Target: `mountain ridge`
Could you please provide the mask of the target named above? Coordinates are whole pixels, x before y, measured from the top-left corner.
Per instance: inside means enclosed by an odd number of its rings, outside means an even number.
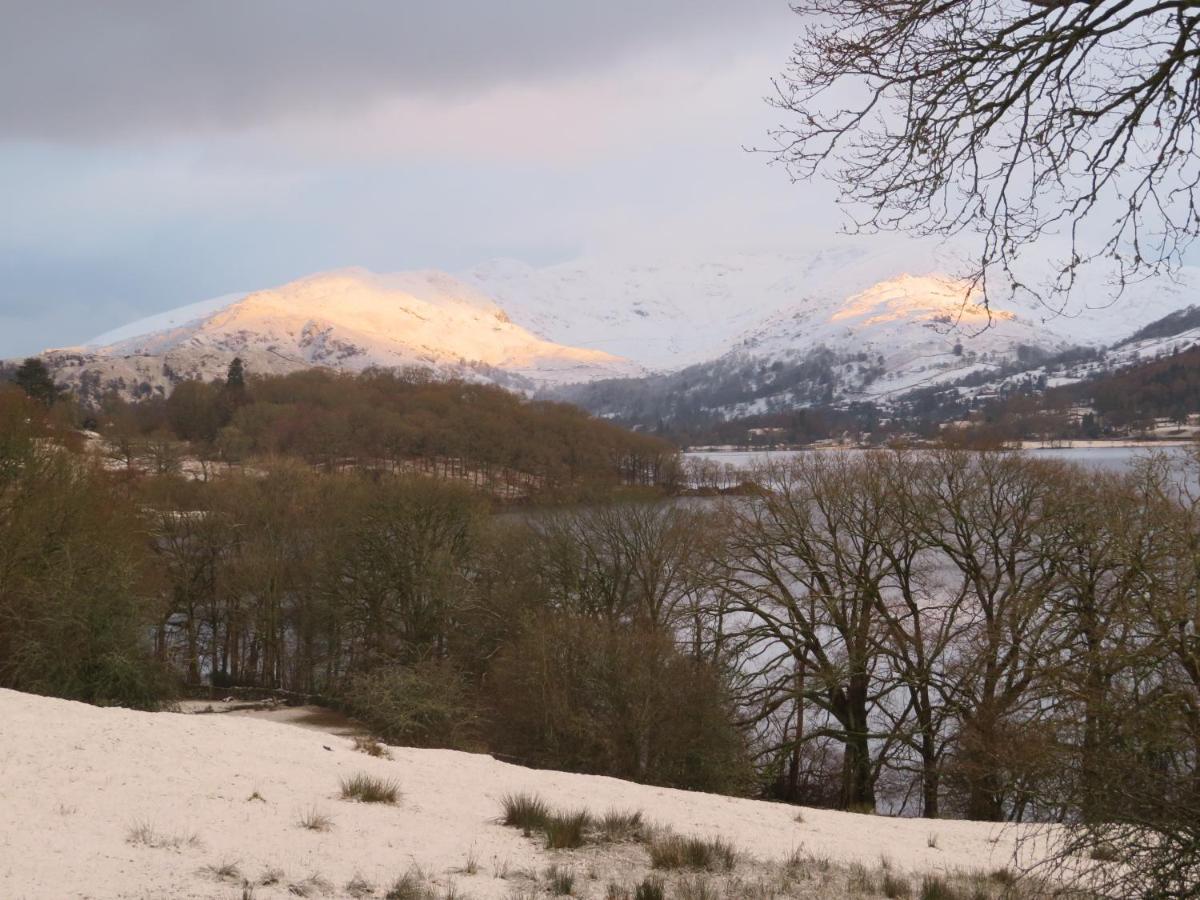
[[[735,399],[708,409],[717,415],[746,415],[774,407],[812,403],[815,397],[870,400],[895,396],[916,388],[1004,368],[1022,352],[1057,353],[1072,345],[1104,346],[1188,305],[1200,280],[1188,269],[1179,282],[1137,287],[1119,316],[1085,308],[1072,318],[1054,318],[1034,302],[984,305],[965,283],[945,274],[952,262],[946,254],[909,255],[857,246],[803,253],[745,254],[702,260],[668,260],[652,263],[588,259],[539,268],[513,260],[494,260],[459,275],[429,269],[382,274],[355,267],[321,272],[272,288],[194,303],[108,331],[83,345],[48,350],[45,357],[59,380],[93,397],[112,388],[131,396],[165,395],[179,379],[219,377],[235,354],[253,371],[277,374],[315,365],[356,372],[369,367],[434,369],[442,374],[570,399],[604,415],[623,415],[619,405],[593,402],[588,384],[639,383],[683,395],[739,377],[749,386]]]

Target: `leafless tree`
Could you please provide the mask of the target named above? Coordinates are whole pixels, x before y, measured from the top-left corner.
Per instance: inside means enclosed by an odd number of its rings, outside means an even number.
[[[827,173],[841,186],[844,199],[857,209],[852,230],[903,229],[926,235],[974,234],[980,239],[970,284],[995,296],[1000,289],[1036,295],[1055,310],[1063,310],[1082,267],[1103,260],[1117,295],[1130,282],[1175,269],[1200,227],[1196,201],[1200,170],[1200,5],[1196,0],[795,0],[792,7],[807,23],[771,101],[788,115],[770,151],[798,179]],[[1049,283],[1030,278],[1017,263],[1023,249],[1057,233],[1068,242]]]

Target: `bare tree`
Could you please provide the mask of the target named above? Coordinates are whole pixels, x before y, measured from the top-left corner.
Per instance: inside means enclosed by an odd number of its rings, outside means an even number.
[[[1081,266],[1104,259],[1118,294],[1129,282],[1174,269],[1198,232],[1197,189],[1200,178],[1200,4],[1195,0],[794,0],[793,9],[807,21],[788,68],[777,82],[773,104],[790,114],[771,151],[797,179],[824,172],[840,183],[844,198],[861,210],[854,222],[855,229],[905,229],[929,236],[976,232],[981,245],[969,280],[987,296],[989,285],[1034,294],[1059,311],[1068,300]],[[1016,264],[1021,251],[1040,238],[1061,233],[1068,241],[1050,284],[1027,278]]]
[[[874,459],[815,455],[758,474],[763,496],[729,511],[737,517],[723,588],[732,599],[732,614],[739,617],[747,664],[757,673],[757,693],[746,700],[758,706],[764,719],[796,708],[792,731],[781,733],[766,753],[791,753],[802,743],[831,738],[842,747],[841,807],[874,810],[879,772],[897,741],[897,735],[876,733],[871,720],[896,684],[879,678],[879,606],[890,563],[882,547],[889,535],[889,483]],[[798,711],[802,703],[820,718],[807,727]]]

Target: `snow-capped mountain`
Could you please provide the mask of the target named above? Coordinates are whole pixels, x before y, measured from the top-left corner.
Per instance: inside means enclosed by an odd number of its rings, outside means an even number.
[[[640,366],[602,351],[564,346],[534,335],[510,320],[491,298],[445,273],[429,271],[378,275],[357,268],[315,275],[273,289],[218,298],[157,315],[99,336],[84,346],[50,351],[45,355],[60,382],[77,385],[92,394],[114,388],[132,394],[165,393],[182,378],[214,378],[224,373],[233,356],[240,356],[253,373],[283,373],[313,366],[358,371],[371,367],[420,367],[527,388],[606,377],[640,375]]]
[[[923,343],[930,330],[919,308],[921,291],[929,286],[933,316],[952,315],[949,331],[977,354],[1002,350],[1003,341],[980,329],[977,317],[958,322],[952,307],[966,297],[948,298],[940,283],[954,283],[954,274],[966,270],[966,259],[952,247],[913,242],[900,245],[855,239],[808,252],[739,254],[710,258],[678,258],[641,262],[597,257],[538,268],[510,260],[495,260],[462,274],[462,279],[495,298],[513,320],[547,339],[604,350],[636,361],[661,373],[716,359],[757,339],[756,356],[778,349],[800,354],[830,341],[879,331],[881,341]],[[992,297],[996,325],[1008,320],[1030,327],[999,329],[1017,340],[1052,346],[1060,342],[1099,345],[1120,340],[1138,328],[1194,301],[1200,296],[1200,271],[1185,267],[1177,282],[1164,279],[1132,285],[1118,302],[1109,302],[1111,290],[1099,272],[1085,272],[1066,313],[1043,306],[1031,297]],[[904,289],[910,297],[905,313],[881,330],[875,317],[843,317],[841,328],[827,329],[819,325],[862,294],[907,274],[913,278]],[[762,340],[778,329],[786,333],[786,347]]]
[[[1024,353],[1052,354],[1072,345],[1106,346],[1200,298],[1200,272],[1186,267],[1176,280],[1137,283],[1114,305],[1104,283],[1080,283],[1068,315],[1027,300],[991,298],[990,307],[949,274],[963,267],[948,248],[853,242],[804,253],[766,253],[648,262],[594,258],[539,268],[508,260],[493,261],[456,276],[430,270],[380,276],[358,268],[318,274],[280,287],[192,304],[109,332],[80,347],[49,351],[45,356],[59,379],[93,396],[113,388],[135,396],[166,392],[182,378],[221,376],[233,356],[241,356],[252,372],[280,373],[318,365],[357,372],[367,367],[426,367],[450,374],[566,397],[604,414],[625,415],[631,391],[656,410],[682,401],[699,410],[727,416],[834,400],[886,400],[918,387],[997,371]],[[600,381],[596,389],[566,387]]]

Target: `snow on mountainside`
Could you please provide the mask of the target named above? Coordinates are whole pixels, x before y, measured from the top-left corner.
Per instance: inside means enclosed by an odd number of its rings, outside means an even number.
[[[242,356],[252,372],[281,373],[318,365],[357,372],[368,367],[428,367],[447,374],[558,394],[607,415],[627,416],[628,406],[614,390],[599,404],[594,393],[565,386],[642,378],[635,390],[643,396],[688,393],[693,409],[731,415],[838,400],[885,399],[917,387],[997,370],[1030,348],[1050,354],[1072,345],[1108,345],[1200,298],[1200,273],[1186,266],[1176,279],[1133,284],[1118,302],[1109,303],[1110,288],[1088,272],[1075,289],[1069,314],[1059,314],[1029,299],[992,298],[990,312],[964,300],[965,286],[944,273],[961,271],[962,263],[947,247],[856,241],[805,252],[748,254],[642,263],[595,258],[539,268],[508,260],[493,260],[457,277],[430,270],[379,276],[358,268],[319,274],[277,288],[192,304],[109,332],[84,346],[47,352],[46,358],[59,380],[94,396],[114,387],[131,396],[168,392],[181,378],[220,376],[234,355]]]
[[[601,351],[563,346],[536,336],[512,322],[489,297],[444,273],[422,271],[380,276],[357,268],[312,276],[277,288],[195,304],[119,328],[81,347],[49,351],[46,356],[59,381],[79,386],[91,394],[115,387],[130,394],[165,393],[181,378],[221,376],[233,356],[241,356],[252,373],[282,373],[317,366],[357,372],[370,367],[427,367],[447,373],[525,386],[533,386],[641,373],[637,365]]]
[[[811,305],[781,312],[741,338],[733,351],[782,363],[797,363],[816,348],[825,348],[845,357],[862,377],[849,379],[844,392],[866,398],[899,393],[930,381],[956,378],[1012,357],[1020,345],[1054,352],[1070,345],[1063,336],[1013,312],[964,301],[968,286],[943,276],[914,276],[906,274],[878,283],[831,308]]]
[[[870,242],[858,239],[808,252],[763,253],[642,263],[596,258],[538,268],[510,260],[495,260],[460,276],[494,298],[514,320],[547,339],[606,350],[664,372],[714,360],[733,349],[754,350],[746,344],[782,327],[787,333],[787,347],[766,341],[754,354],[781,349],[794,356],[866,328],[873,332],[891,331],[887,341],[913,336],[925,344],[927,319],[922,316],[919,292],[929,286],[928,302],[938,316],[950,312],[942,284],[965,266],[952,248],[915,243]],[[1012,315],[1011,337],[1049,347],[1065,342],[1099,345],[1121,340],[1140,327],[1200,298],[1200,271],[1185,266],[1176,282],[1162,279],[1130,286],[1118,302],[1108,303],[1110,288],[1096,272],[1083,272],[1068,314],[1060,315],[1027,298],[996,298],[993,306]],[[876,330],[872,318],[845,317],[842,329],[807,331],[798,327],[837,313],[851,299],[907,274],[914,277],[902,289],[911,295],[906,308],[915,329],[903,334],[900,324]],[[1004,342],[979,331],[974,318],[953,329],[968,351],[999,352]]]

